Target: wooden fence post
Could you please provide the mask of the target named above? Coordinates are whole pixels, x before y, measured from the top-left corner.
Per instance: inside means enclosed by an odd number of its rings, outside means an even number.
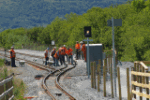
[[[137,71],[137,65],[139,64],[135,63],[134,62],[134,66],[133,71]],[[133,76],[133,80],[131,81],[135,80],[133,81],[138,81],[137,77],[138,78],[139,77],[135,75],[131,75]],[[136,94],[134,94],[132,92],[131,90],[131,99],[132,97],[132,93],[134,96],[134,99],[136,99]],[[132,86],[134,90],[135,91],[136,91],[136,87],[137,86],[133,85]]]
[[[105,98],[106,96],[106,59],[104,59],[103,74],[103,86],[104,84],[103,89],[104,93],[103,94]]]
[[[93,71],[94,75],[94,87],[96,90],[96,75],[95,71],[96,67],[96,62],[94,61]]]
[[[13,86],[12,81],[12,80],[6,83],[6,90],[7,90]],[[12,91],[8,93],[6,97],[6,100],[8,100],[13,94],[13,90],[10,90]]]
[[[98,76],[97,77],[97,89],[99,93],[100,91],[100,86],[99,88],[100,80],[100,60],[99,63],[97,67]]]
[[[90,62],[91,66],[90,64],[91,70],[91,88],[93,88],[93,62]]]
[[[113,99],[114,97],[113,84],[113,80],[112,67],[112,58],[110,58],[110,73],[111,85],[111,95]]]
[[[143,72],[141,64],[139,64],[140,66],[139,65],[140,70],[138,71]],[[139,84],[140,83],[142,83],[142,76],[140,76]],[[142,92],[142,87],[139,87],[141,94]],[[144,97],[140,96],[140,100],[142,100],[142,98]]]
[[[149,84],[149,77],[146,77],[146,84]],[[149,95],[149,88],[146,88],[146,94]],[[146,73],[148,73],[148,70],[146,70]],[[149,98],[146,98],[146,100],[149,100]]]
[[[0,96],[4,91],[4,85],[3,85],[1,86],[0,87]],[[5,96],[4,96],[2,100],[5,100]],[[1,82],[3,79],[0,80],[0,81]]]
[[[119,100],[122,100],[121,89],[120,76],[120,69],[121,68],[117,67],[117,72],[118,80],[118,84],[119,96]]]
[[[130,85],[129,81],[130,83],[129,79],[130,81],[129,76],[129,68],[126,69],[127,79],[126,77],[127,81],[127,94],[128,100],[130,100]]]

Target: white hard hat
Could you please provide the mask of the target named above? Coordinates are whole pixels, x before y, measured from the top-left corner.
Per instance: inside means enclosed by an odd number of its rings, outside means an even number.
[[[79,42],[82,43],[83,43],[83,41]]]
[[[65,47],[67,45],[62,45]]]
[[[57,48],[55,47],[54,47],[55,49]]]
[[[15,48],[13,46],[10,48]]]

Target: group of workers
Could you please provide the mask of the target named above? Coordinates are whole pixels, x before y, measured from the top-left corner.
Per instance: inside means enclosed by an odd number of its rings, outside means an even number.
[[[61,47],[57,50],[56,51],[56,47],[54,47],[51,53],[51,55],[53,59],[54,63],[52,64],[55,66],[59,66],[58,62],[59,60],[61,65],[64,64],[65,64],[65,57],[66,57],[69,64],[73,64],[73,49],[69,47],[70,48],[66,48],[66,46],[64,45]],[[85,44],[82,40],[80,43],[80,45],[78,41],[77,40],[75,45],[76,53],[76,60],[80,59],[81,57],[83,60],[83,57],[86,63],[86,49]],[[14,47],[12,46],[10,51],[11,65],[12,67],[16,67],[15,62],[15,54],[16,56],[14,49]],[[47,65],[47,61],[49,60],[49,49],[48,47],[45,51],[44,56],[45,54],[45,65]]]
[[[52,64],[55,66],[59,66],[58,61],[60,61],[60,64],[63,65],[64,64],[65,66],[65,57],[66,57],[69,64],[73,64],[73,49],[71,48],[67,48],[67,50],[65,45],[62,45],[64,46],[60,47],[57,51],[55,46],[51,52],[51,55],[53,59],[54,63]],[[79,42],[77,41],[75,46],[76,52],[76,59],[77,61],[80,57],[80,52],[81,54],[82,60],[84,55],[85,62],[86,60],[86,51],[85,44],[82,40],[79,45]],[[47,65],[47,61],[49,60],[48,54],[49,56],[48,52],[49,48],[46,49],[44,55],[45,53],[45,65]]]
[[[85,44],[82,40],[80,43],[80,45],[78,41],[76,41],[75,50],[76,48],[76,60],[80,59],[82,56],[82,60],[84,58],[85,60],[86,63],[86,51]],[[83,57],[83,56],[84,56],[84,57]]]
[[[55,66],[59,66],[58,62],[59,60],[61,65],[65,64],[65,56],[68,60],[68,63],[71,64],[73,64],[73,50],[70,48],[66,49],[66,46],[64,45],[61,47],[57,50],[56,51],[56,47],[54,47],[51,53],[51,55],[53,59],[54,63],[52,64]],[[48,57],[49,54],[48,53],[49,48],[48,47],[46,51],[45,49],[45,58],[46,62],[45,60],[45,65],[47,65]],[[70,61],[71,59],[71,63]]]

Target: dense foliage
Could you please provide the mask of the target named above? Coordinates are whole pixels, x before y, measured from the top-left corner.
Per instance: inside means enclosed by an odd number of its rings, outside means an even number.
[[[66,13],[70,13],[72,12],[76,13],[80,15],[84,13],[89,9],[93,7],[93,6],[102,7],[102,8],[107,7],[111,4],[121,4],[128,0],[0,0],[0,27],[1,25],[3,29],[13,28],[12,29],[16,28],[23,27],[29,28],[37,26],[42,25],[45,27],[46,25],[51,23],[57,16],[63,18]]]
[[[65,44],[68,46],[74,47],[76,41],[80,41],[84,39],[85,39],[84,34],[84,26],[91,26],[92,28],[92,38],[94,41],[89,43],[100,43],[104,44],[104,49],[107,50],[112,48],[112,28],[107,26],[107,20],[112,18],[113,17],[116,19],[122,19],[122,26],[115,27],[115,45],[118,52],[118,56],[120,60],[126,61],[145,60],[150,60],[150,50],[149,52],[150,46],[150,37],[149,32],[150,34],[150,27],[149,29],[150,23],[150,8],[149,10],[150,4],[150,0],[147,1],[143,0],[133,0],[133,1],[126,4],[119,5],[114,7],[114,9],[111,5],[109,8],[104,8],[94,7],[82,15],[78,15],[74,13],[67,14],[62,18],[57,17],[53,20],[51,24],[47,25],[48,26],[44,28],[42,27],[35,27],[30,29],[26,29],[22,28],[11,30],[7,30],[3,31],[0,35],[0,44],[1,42],[4,48],[6,43],[9,43],[8,48],[13,42],[18,43],[31,43],[28,41],[37,42],[43,44],[50,44],[51,40],[55,40],[56,45],[59,46],[63,44]]]

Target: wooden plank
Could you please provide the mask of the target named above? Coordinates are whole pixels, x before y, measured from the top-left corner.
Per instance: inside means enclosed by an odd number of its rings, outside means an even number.
[[[111,97],[114,98],[114,97],[113,84],[113,80],[112,67],[112,58],[110,58],[110,73],[111,85]]]
[[[106,66],[106,59],[104,59],[103,74],[103,92],[104,90],[103,94],[105,98],[106,96],[106,68],[105,70]]]
[[[145,73],[139,72],[131,71],[131,74],[141,76],[149,77],[150,75],[150,73]]]
[[[134,63],[139,63],[139,61],[134,61]]]
[[[93,88],[93,67],[92,69],[93,65],[93,62],[90,62],[91,72],[91,88]]]
[[[148,69],[148,67],[142,62],[139,63],[143,66],[141,67],[145,67],[143,68]]]
[[[130,87],[129,83],[130,85],[129,80],[129,68],[126,69],[127,79],[127,94],[128,100],[130,100]]]
[[[141,93],[137,91],[132,90],[132,94],[133,93],[137,95],[142,96],[146,98],[149,98],[150,100],[150,95],[149,95],[142,93]]]
[[[150,61],[140,61],[143,62],[145,64],[150,64]]]
[[[119,96],[119,100],[122,100],[121,89],[120,76],[120,69],[121,68],[117,67],[117,71],[118,79],[118,84]]]
[[[131,81],[132,84],[138,86],[138,87],[149,88],[150,90],[150,84],[145,84],[139,83],[136,81]]]

